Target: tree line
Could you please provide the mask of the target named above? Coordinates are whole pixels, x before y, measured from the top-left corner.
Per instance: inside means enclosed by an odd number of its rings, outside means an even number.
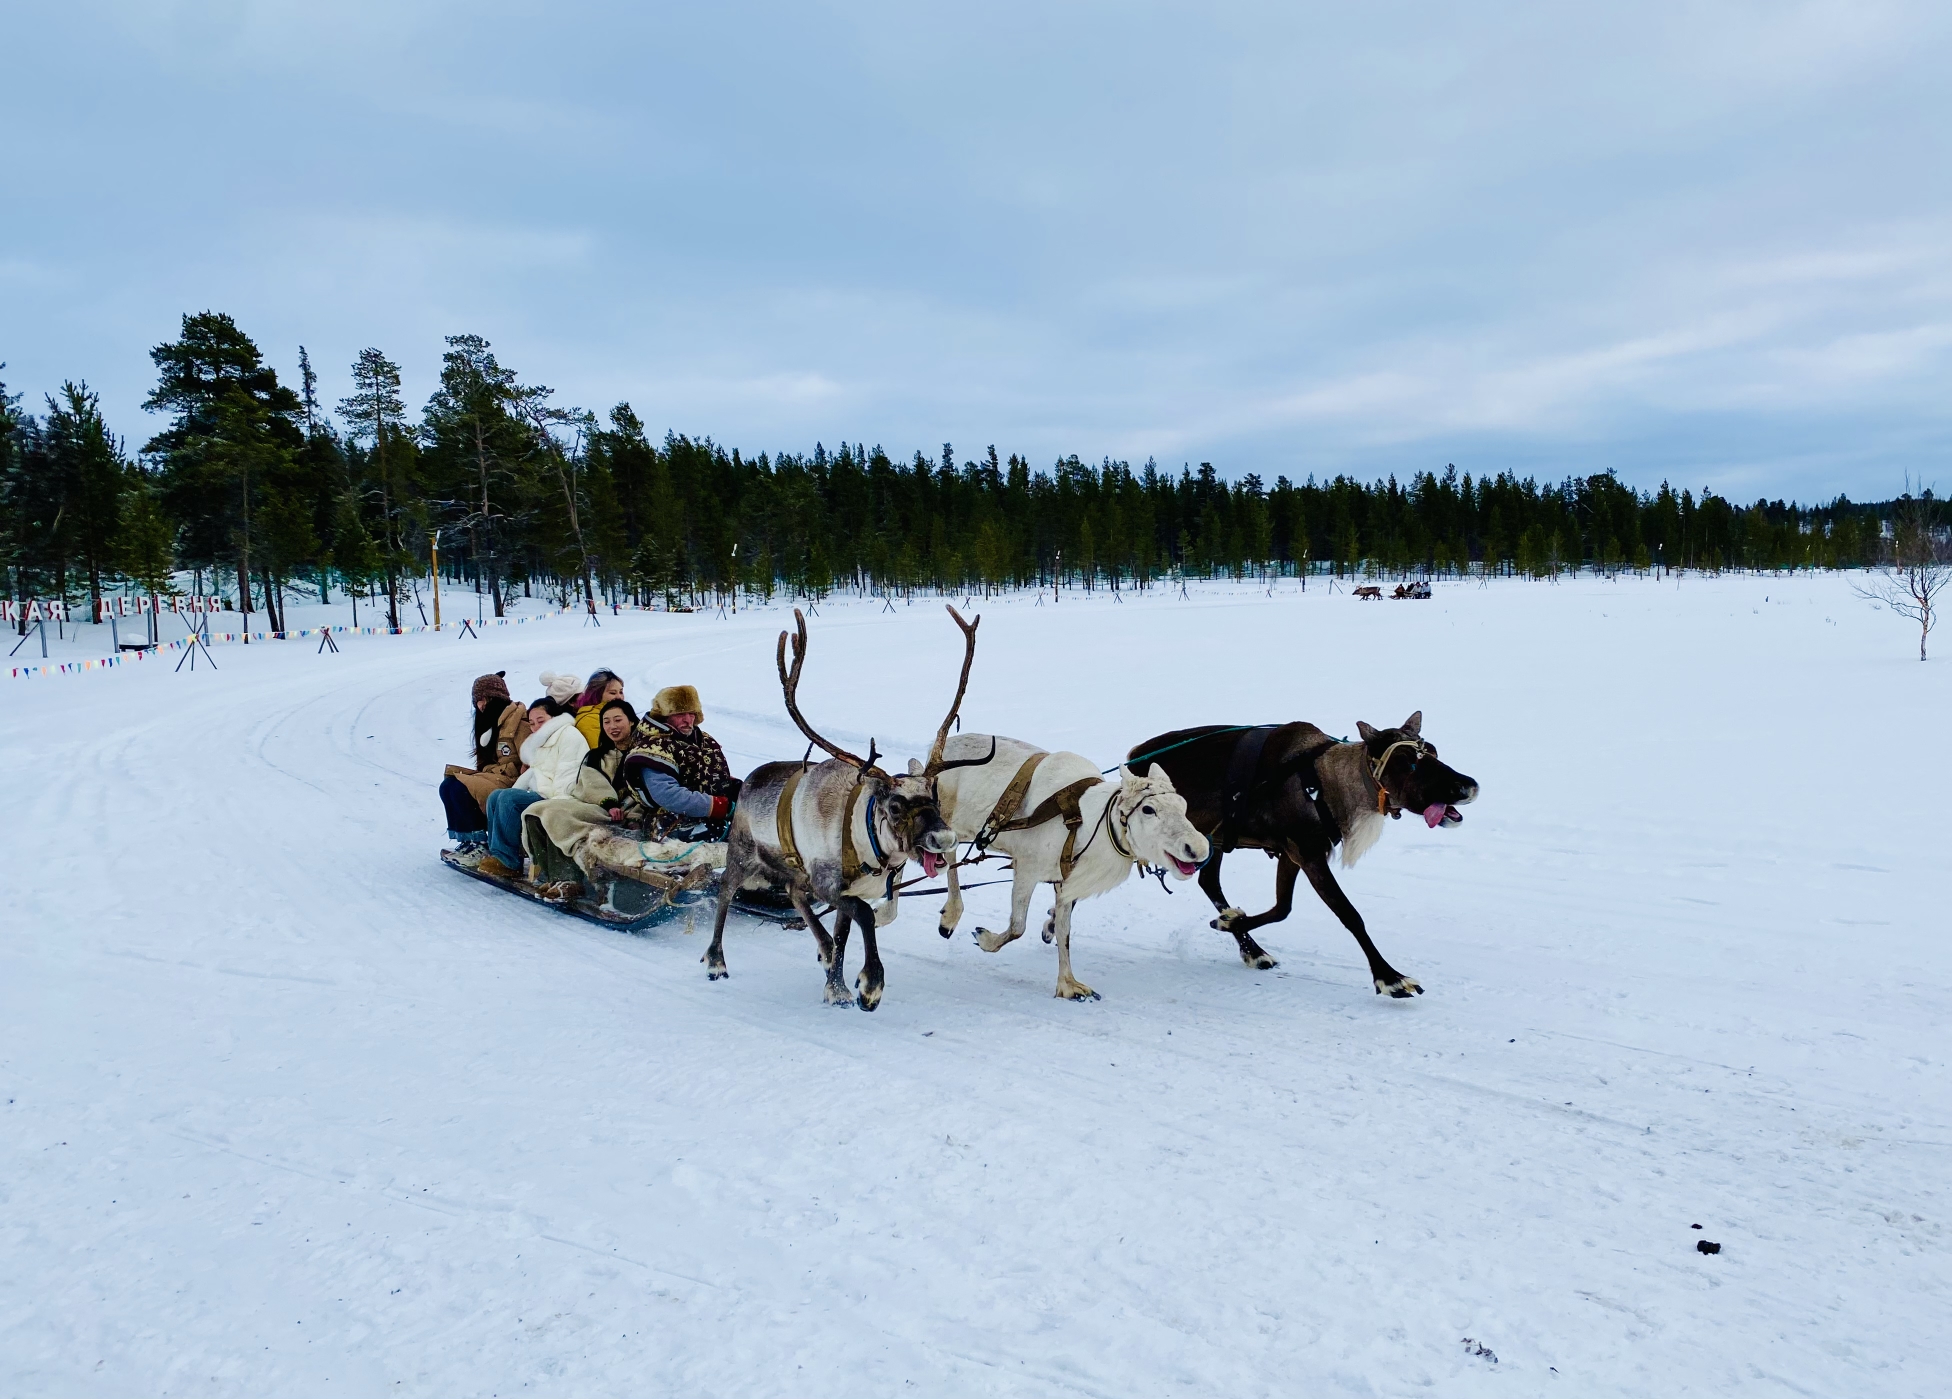
[[[707,439],[668,433],[655,443],[628,402],[598,414],[557,404],[552,389],[523,382],[479,335],[448,336],[438,385],[416,415],[408,410],[397,363],[370,347],[352,364],[352,393],[329,410],[318,401],[310,355],[300,347],[296,385],[286,383],[229,315],[185,315],[178,338],[152,350],[158,380],[143,405],[166,421],[135,453],[110,429],[86,383],[68,382],[35,414],[0,382],[0,560],[16,597],[96,598],[117,586],[166,593],[183,571],[282,629],[285,594],[370,599],[396,628],[436,563],[445,582],[478,590],[499,617],[512,595],[690,605],[737,590],[761,593],[976,591],[1026,586],[1145,587],[1163,577],[1512,574],[1541,577],[1574,570],[1854,568],[1878,562],[1891,504],[1732,502],[1709,490],[1634,490],[1610,472],[1548,480],[1430,470],[1399,480],[1222,478],[1209,463],[1172,469],[1068,456],[1043,469],[994,448],[958,459],[951,445],[904,461],[857,442],[749,457]]]

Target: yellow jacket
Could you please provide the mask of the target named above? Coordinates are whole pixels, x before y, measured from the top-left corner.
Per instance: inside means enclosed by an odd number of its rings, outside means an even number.
[[[601,703],[581,706],[575,713],[575,724],[585,737],[589,749],[595,750],[599,745],[602,736],[601,725]]]

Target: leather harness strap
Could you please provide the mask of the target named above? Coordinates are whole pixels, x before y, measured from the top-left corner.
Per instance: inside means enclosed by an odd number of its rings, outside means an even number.
[[[785,863],[799,875],[804,876],[806,871],[795,841],[792,822],[792,804],[805,769],[797,768],[788,778],[776,806],[776,826],[778,843]]]
[[[1062,878],[1068,878],[1077,859],[1076,842],[1083,821],[1079,803],[1082,793],[1104,781],[1101,777],[1094,775],[1076,781],[1052,793],[1028,816],[1007,822],[997,828],[999,833],[1030,828],[1061,816],[1067,828],[1066,839],[1060,855],[1060,873]]]
[[[1231,754],[1222,793],[1221,829],[1226,829],[1235,824],[1241,813],[1241,808],[1252,786],[1267,742],[1279,725],[1262,725],[1249,730],[1239,738]]]
[[[1231,826],[1237,820],[1248,797],[1261,788],[1283,784],[1290,776],[1299,778],[1304,792],[1310,799],[1332,845],[1341,842],[1342,831],[1325,797],[1324,785],[1317,769],[1317,760],[1338,744],[1329,739],[1282,762],[1263,781],[1255,781],[1265,744],[1277,726],[1261,726],[1247,732],[1237,745],[1230,759],[1222,795],[1222,819],[1210,838],[1225,848],[1233,848]]]
[[[842,885],[850,885],[869,869],[859,858],[853,832],[854,817],[864,782],[857,782],[850,790],[845,806],[842,841]],[[867,817],[867,836],[877,856],[885,858],[874,835],[873,822],[875,817],[873,797],[870,793]],[[880,865],[872,867],[878,870]]]
[[[1040,751],[1029,756],[1020,767],[1000,796],[988,817],[976,834],[973,842],[979,852],[986,850],[1003,828],[1005,823],[1022,804],[1036,770],[1050,754]]]

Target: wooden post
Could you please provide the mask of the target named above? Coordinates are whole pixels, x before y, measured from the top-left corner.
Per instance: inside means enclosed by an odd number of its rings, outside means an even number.
[[[432,566],[433,584],[434,626],[437,632],[442,628],[438,566],[438,531],[430,532],[430,550]]]

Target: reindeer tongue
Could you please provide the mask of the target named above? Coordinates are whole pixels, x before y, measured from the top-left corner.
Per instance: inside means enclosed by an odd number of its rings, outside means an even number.
[[[1442,802],[1434,803],[1425,809],[1422,814],[1428,827],[1434,829],[1441,825],[1447,817],[1455,814],[1453,808]]]
[[[920,857],[925,877],[933,879],[942,863],[941,857],[931,852],[923,851]]]

